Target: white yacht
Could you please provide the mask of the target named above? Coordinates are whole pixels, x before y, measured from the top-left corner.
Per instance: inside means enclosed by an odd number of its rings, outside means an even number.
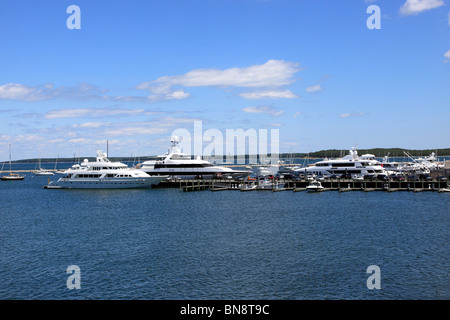
[[[231,176],[233,178],[245,177],[251,174],[252,170],[236,170],[223,166],[214,165],[211,163],[198,157],[196,159],[192,159],[190,155],[182,153],[178,146],[180,141],[179,137],[173,136],[171,139],[171,147],[166,154],[157,156],[156,160],[151,160],[143,162],[138,168],[151,176],[158,175],[168,175],[173,178],[188,179],[192,179],[199,178],[208,179],[220,177],[226,178]]]
[[[86,159],[80,164],[74,165],[64,172],[64,176],[55,181],[51,181],[45,188],[54,189],[111,189],[140,188],[151,187],[151,185],[157,185],[168,176],[150,176],[141,170],[134,168],[130,168],[125,164],[118,162],[112,162],[108,159],[106,154],[99,150],[95,162],[91,162]]]
[[[267,179],[267,177],[263,177],[265,178],[260,178],[258,182],[257,189],[263,189],[268,190],[277,189],[281,189],[285,187],[285,183],[283,182],[271,179]]]
[[[358,156],[356,148],[352,148],[349,152],[349,154],[342,158],[336,159],[326,159],[317,162],[309,166],[294,170],[298,173],[311,176],[337,175],[348,174],[353,176],[356,175],[371,175],[386,174],[386,172],[379,161],[375,159],[375,156],[371,154],[365,154],[361,156]]]
[[[262,166],[258,167],[257,171],[257,175],[261,177],[274,176],[278,173],[279,169],[279,166],[277,165],[269,165],[267,166]]]
[[[41,159],[39,159],[39,169],[34,172],[34,175],[39,176],[53,176],[54,174],[54,173],[48,170],[42,169],[41,166]]]
[[[309,183],[310,184],[306,187],[306,191],[311,192],[319,192],[324,191],[325,188],[321,185],[321,182],[314,180]]]
[[[408,171],[414,172],[417,174],[429,174],[433,170],[437,170],[444,169],[445,166],[443,162],[439,162],[435,155],[434,151],[428,157],[424,157],[414,158],[408,153],[404,151],[404,154],[408,156],[412,161],[404,164],[405,169]]]
[[[393,161],[389,161],[389,155],[386,155],[381,163],[381,164],[383,167],[388,173],[389,174],[395,174],[402,173],[403,171],[403,167],[400,163]]]
[[[41,168],[41,169],[38,170],[34,172],[34,175],[39,176],[53,176],[54,174],[53,172],[46,170],[45,170]]]

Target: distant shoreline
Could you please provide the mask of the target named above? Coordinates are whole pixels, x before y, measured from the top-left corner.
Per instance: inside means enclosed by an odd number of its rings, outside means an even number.
[[[433,151],[436,157],[450,157],[450,148],[414,150],[398,148],[373,148],[371,149],[357,149],[359,155],[366,154],[372,154],[376,157],[381,158],[387,155],[391,158],[397,158],[408,157],[404,154],[404,150],[414,157],[428,157]],[[348,150],[329,149],[307,153],[281,153],[279,156],[280,159],[312,159],[335,158],[339,158],[348,154]],[[38,163],[39,161],[42,163],[78,163],[86,159],[95,161],[95,157],[88,157],[78,156],[80,157],[62,158],[43,158],[41,159],[37,158],[17,160],[13,160],[12,163]],[[111,157],[110,161],[137,162],[142,162],[148,160],[155,159],[156,155],[152,156],[126,157]],[[240,158],[241,160],[243,156],[234,156],[235,159]],[[249,159],[249,155],[245,155],[245,159]],[[7,160],[0,162],[0,163],[7,162]],[[270,158],[270,154],[266,156]]]

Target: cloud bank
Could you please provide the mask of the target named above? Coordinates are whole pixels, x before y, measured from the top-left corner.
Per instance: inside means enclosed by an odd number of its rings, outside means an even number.
[[[443,0],[407,0],[400,9],[400,13],[405,16],[412,15],[416,15],[424,11],[436,8],[444,5],[444,4]]]
[[[148,90],[150,93],[149,99],[166,99],[174,96],[174,93],[178,92],[177,97],[181,99],[191,95],[179,87],[187,88],[192,87],[246,88],[258,89],[258,90],[239,94],[242,98],[249,99],[278,98],[293,98],[297,96],[288,90],[281,90],[279,89],[295,82],[294,76],[299,70],[299,63],[288,62],[280,60],[270,60],[261,65],[257,65],[241,68],[236,67],[222,70],[213,68],[207,69],[196,69],[181,75],[169,76],[163,76],[151,82],[142,82],[135,88],[139,90]]]
[[[285,112],[282,110],[277,110],[269,106],[252,106],[244,108],[243,109],[242,111],[248,113],[258,113],[267,114],[273,116],[279,116],[283,114]]]

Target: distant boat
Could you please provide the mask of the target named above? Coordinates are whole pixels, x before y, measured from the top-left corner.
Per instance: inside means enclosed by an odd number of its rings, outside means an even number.
[[[1,175],[0,180],[5,181],[9,181],[22,180],[26,177],[23,175],[23,176],[19,174],[13,174],[11,168],[11,144],[10,147],[10,151],[9,160],[10,170],[9,175],[2,176]],[[2,168],[3,170],[3,165]]]
[[[241,186],[241,191],[250,191],[257,190],[257,184],[256,186],[255,182],[250,183],[252,184],[245,184],[242,188]]]
[[[257,189],[262,190],[267,190],[280,189],[284,188],[285,184],[284,182],[276,181],[272,179],[268,180],[270,179],[265,178],[263,179],[261,178],[258,182],[258,184]]]
[[[59,156],[58,154],[58,157],[55,163],[54,172],[56,174],[65,174],[63,173],[67,170],[63,169],[58,170],[57,167]]]
[[[306,191],[313,192],[319,192],[324,190],[324,188],[319,181],[312,180],[306,188]]]
[[[41,166],[41,159],[39,159],[39,168],[34,174],[38,176],[53,176],[54,174],[53,172],[46,170],[42,169]]]

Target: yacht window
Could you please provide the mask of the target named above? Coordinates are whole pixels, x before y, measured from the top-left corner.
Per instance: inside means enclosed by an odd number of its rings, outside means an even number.
[[[336,167],[354,167],[355,165],[355,163],[345,162],[343,163],[333,163],[333,165],[331,166]]]

